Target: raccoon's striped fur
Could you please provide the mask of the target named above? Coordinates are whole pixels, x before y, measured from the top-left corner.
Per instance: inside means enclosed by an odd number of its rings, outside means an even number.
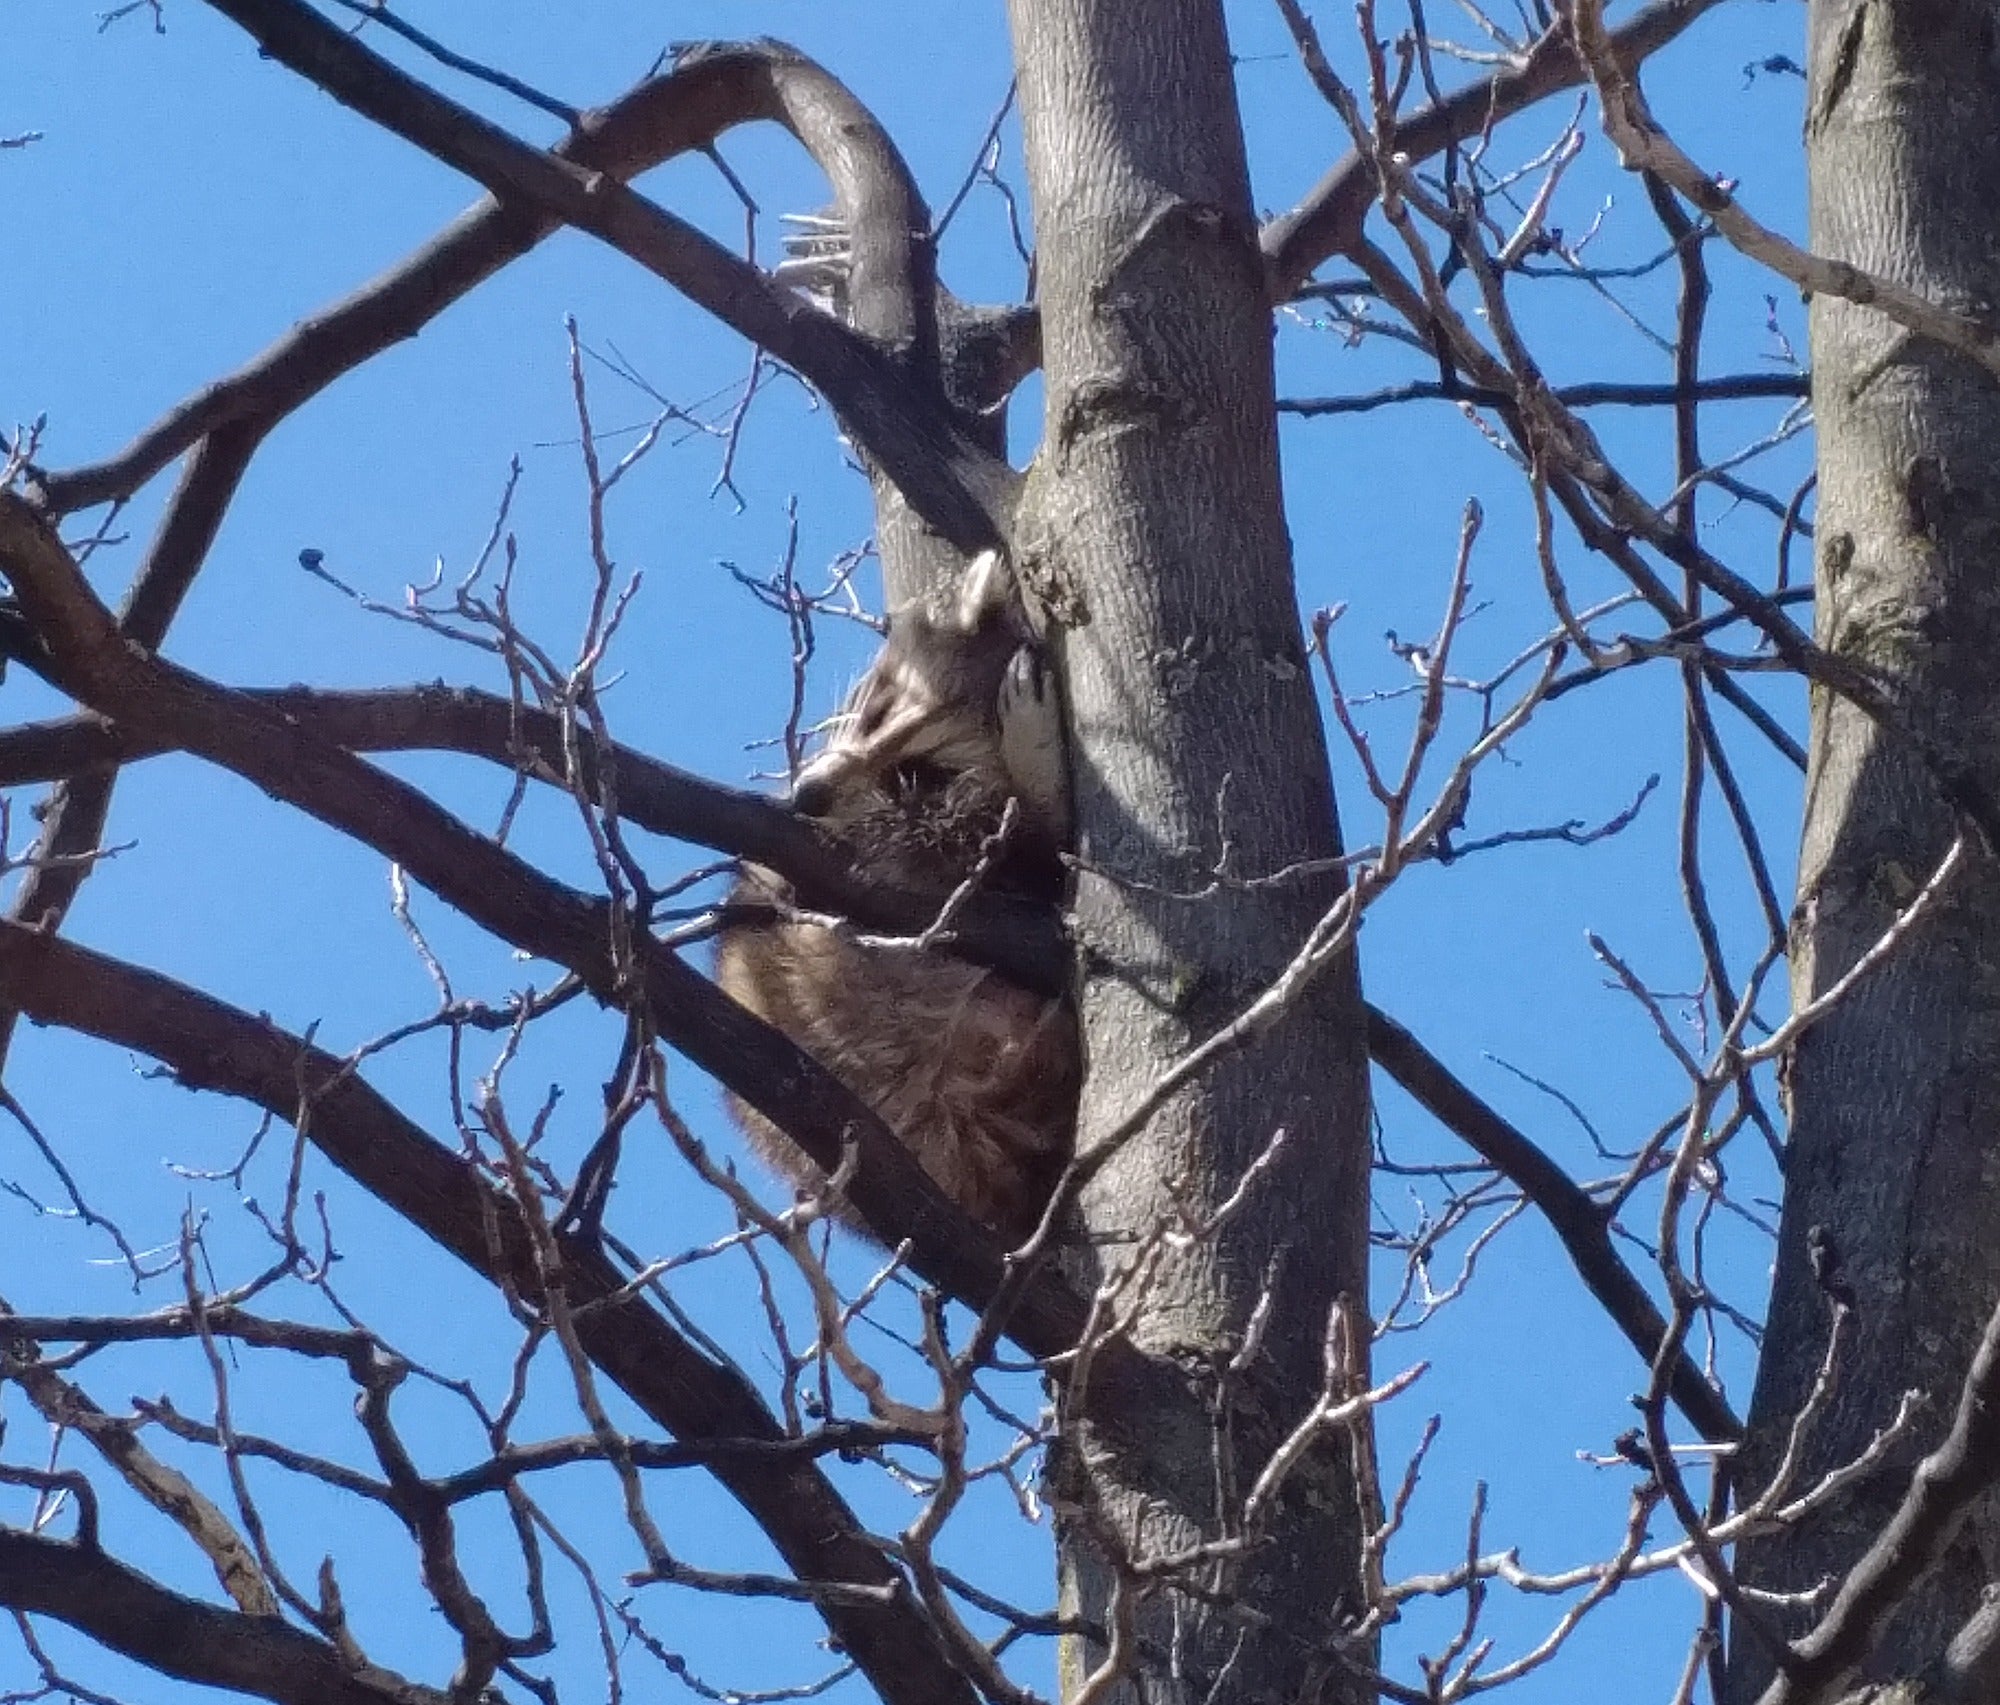
[[[719,949],[718,980],[737,999],[790,1036],[869,1103],[943,1191],[969,1215],[1013,1243],[1031,1232],[1070,1153],[1080,1060],[1072,1010],[946,952],[865,946],[825,928],[782,916],[790,894],[774,873],[753,867],[740,880],[735,898],[776,902],[777,916],[728,930]],[[1058,709],[1003,562],[992,552],[976,560],[952,609],[898,611],[882,649],[844,707],[823,750],[800,770],[792,806],[837,827],[863,851],[869,873],[909,888],[945,892],[972,873],[1014,799],[1016,818],[981,879],[993,888],[1058,901],[1065,881],[1059,855],[1068,838],[1067,779]],[[823,1174],[769,1122],[732,1097],[732,1106],[753,1147],[778,1170],[809,1189],[823,1185]]]

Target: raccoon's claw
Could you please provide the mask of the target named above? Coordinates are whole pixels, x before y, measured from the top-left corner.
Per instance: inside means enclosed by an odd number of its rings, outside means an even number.
[[[852,235],[834,208],[808,214],[780,214],[783,256],[772,274],[777,281],[801,291],[824,311],[838,316],[844,313],[853,264]]]
[[[1026,644],[1015,651],[1002,678],[996,704],[1002,758],[1017,795],[1043,832],[1060,844],[1067,841],[1069,828],[1068,779],[1061,713],[1055,687],[1040,646]]]

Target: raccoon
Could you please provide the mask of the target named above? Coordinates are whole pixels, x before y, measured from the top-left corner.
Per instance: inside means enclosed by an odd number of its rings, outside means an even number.
[[[1013,1244],[1030,1234],[1070,1153],[1081,1055],[1072,1009],[945,952],[868,946],[822,927],[782,916],[790,894],[774,873],[751,866],[732,898],[776,902],[777,916],[726,931],[718,954],[718,980],[731,995],[790,1036],[865,1100],[960,1209]],[[823,749],[799,770],[791,806],[842,831],[862,852],[871,874],[920,891],[946,892],[978,869],[991,888],[1057,902],[1065,881],[1060,855],[1069,838],[1067,775],[1059,713],[1038,646],[1002,558],[990,551],[974,561],[949,609],[916,606],[894,613],[884,645],[837,717]],[[823,1174],[769,1122],[732,1096],[731,1107],[754,1149],[777,1170],[809,1189],[824,1185]],[[841,1203],[834,1206],[846,1222],[868,1232]]]

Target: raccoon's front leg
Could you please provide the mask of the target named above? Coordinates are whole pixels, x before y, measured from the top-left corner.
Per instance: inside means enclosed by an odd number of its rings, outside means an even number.
[[[1070,836],[1069,780],[1063,724],[1056,686],[1040,645],[1027,643],[1015,650],[1000,683],[996,706],[1002,760],[1011,785],[1033,827],[1055,847],[1067,846]]]

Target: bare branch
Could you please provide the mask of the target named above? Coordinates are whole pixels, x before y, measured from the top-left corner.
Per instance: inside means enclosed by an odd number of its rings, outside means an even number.
[[[732,1001],[648,935],[630,943],[632,968],[619,958],[605,902],[552,881],[439,808],[418,790],[373,768],[264,707],[127,645],[62,546],[20,497],[0,492],[0,561],[77,695],[112,714],[160,728],[179,745],[254,781],[272,795],[371,845],[497,937],[575,971],[598,998],[619,1006],[640,997],[661,1033],[700,1067],[716,1074],[832,1172],[849,1142],[860,1140],[864,1162],[849,1193],[867,1222],[911,1236],[916,1270],[952,1294],[977,1302],[1000,1290],[1003,1254],[995,1240],[954,1209],[864,1102],[789,1040]],[[1081,1304],[1046,1274],[1021,1299],[1008,1331],[1035,1354],[1053,1354],[1074,1343],[1082,1324]]]
[[[1747,257],[1770,268],[1806,294],[1836,297],[1874,308],[1908,330],[1963,353],[2000,378],[2000,327],[1940,305],[1906,286],[1835,258],[1812,254],[1759,223],[1742,208],[1728,184],[1702,171],[1659,126],[1604,27],[1602,0],[1555,0],[1557,12],[1571,19],[1578,47],[1601,97],[1605,130],[1629,169],[1655,173],[1713,221],[1716,229]]]
[[[279,1610],[248,1546],[222,1511],[188,1479],[145,1447],[132,1424],[106,1414],[84,1391],[52,1370],[39,1365],[17,1339],[18,1347],[0,1356],[11,1382],[18,1383],[47,1422],[77,1432],[138,1494],[182,1528],[208,1560],[220,1584],[244,1614],[259,1617],[276,1616]],[[10,1313],[0,1309],[0,1344],[7,1344],[16,1330]]]
[[[865,927],[915,937],[934,928],[951,895],[909,893],[870,879],[835,834],[765,797],[714,783],[633,750],[583,734],[575,745],[575,770],[560,715],[471,688],[422,686],[378,690],[258,689],[243,695],[350,752],[457,751],[517,770],[555,787],[583,789],[586,797],[615,796],[621,817],[645,829],[755,861],[783,873],[807,907],[839,914]],[[1027,988],[1055,994],[1068,976],[1066,944],[1054,913],[1003,894],[984,892],[962,896],[930,944],[999,969]],[[0,788],[136,761],[172,749],[162,729],[89,714],[0,730]]]
[[[1873,1649],[1892,1611],[1943,1554],[1976,1499],[2000,1478],[2000,1307],[1990,1315],[1963,1382],[1952,1427],[1943,1441],[1914,1470],[1908,1491],[1884,1529],[1846,1577],[1832,1605],[1814,1629],[1792,1647],[1795,1662],[1770,1685],[1759,1705],[1820,1705],[1837,1694]]]
[[[472,1269],[526,1297],[538,1294],[538,1273],[517,1216],[462,1157],[430,1139],[332,1054],[170,980],[9,923],[0,926],[0,993],[38,1022],[55,1023],[162,1059],[185,1085],[241,1096],[304,1128],[313,1144],[355,1181]],[[964,1701],[965,1696],[936,1660],[927,1624],[895,1589],[900,1577],[865,1538],[854,1515],[807,1459],[723,1449],[714,1462],[716,1477],[743,1503],[804,1582],[875,1589],[872,1597],[824,1605],[831,1627],[885,1696],[908,1701]],[[640,1298],[602,1255],[571,1243],[564,1248],[564,1276],[580,1339],[594,1359],[651,1418],[691,1444],[725,1440],[783,1442],[785,1435],[746,1380],[699,1350]]]
[[[1627,406],[1634,407],[1683,406],[1692,402],[1800,398],[1810,395],[1810,376],[1802,374],[1742,374],[1701,380],[1693,385],[1593,382],[1553,387],[1554,396],[1569,407]],[[1306,417],[1356,414],[1407,402],[1437,400],[1477,407],[1506,407],[1514,400],[1511,392],[1436,381],[1415,381],[1355,395],[1277,399],[1278,412]]]
[[[1522,1189],[1554,1230],[1587,1286],[1647,1365],[1657,1356],[1667,1325],[1646,1289],[1613,1247],[1607,1215],[1548,1155],[1473,1093],[1396,1021],[1372,1006],[1368,1011],[1370,1056],[1422,1106]],[[1719,1392],[1684,1352],[1675,1357],[1669,1392],[1702,1437],[1719,1443],[1739,1439],[1743,1427]]]
[[[0,1525],[0,1602],[14,1609],[54,1617],[161,1674],[196,1683],[255,1695],[285,1705],[447,1705],[448,1695],[370,1665],[356,1671],[333,1646],[272,1617],[227,1610],[184,1596],[86,1545],[26,1534]]]
[[[1483,133],[1550,95],[1580,85],[1586,77],[1565,26],[1553,24],[1520,56],[1510,56],[1505,68],[1395,123],[1393,147],[1413,165]],[[1266,224],[1261,239],[1275,301],[1287,300],[1320,263],[1336,253],[1349,252],[1377,190],[1372,168],[1358,151],[1343,158],[1294,210]],[[1655,0],[1610,36],[1620,63],[1634,66],[1678,37],[1719,0]]]
[[[298,0],[208,0],[212,7],[243,27],[267,53],[365,116],[502,195],[525,201],[625,253],[752,342],[795,367],[829,398],[849,429],[911,503],[961,550],[974,551],[1003,543],[1015,476],[1005,463],[965,432],[941,401],[909,384],[893,357],[700,232],[606,175],[520,142],[483,118],[407,76]]]

